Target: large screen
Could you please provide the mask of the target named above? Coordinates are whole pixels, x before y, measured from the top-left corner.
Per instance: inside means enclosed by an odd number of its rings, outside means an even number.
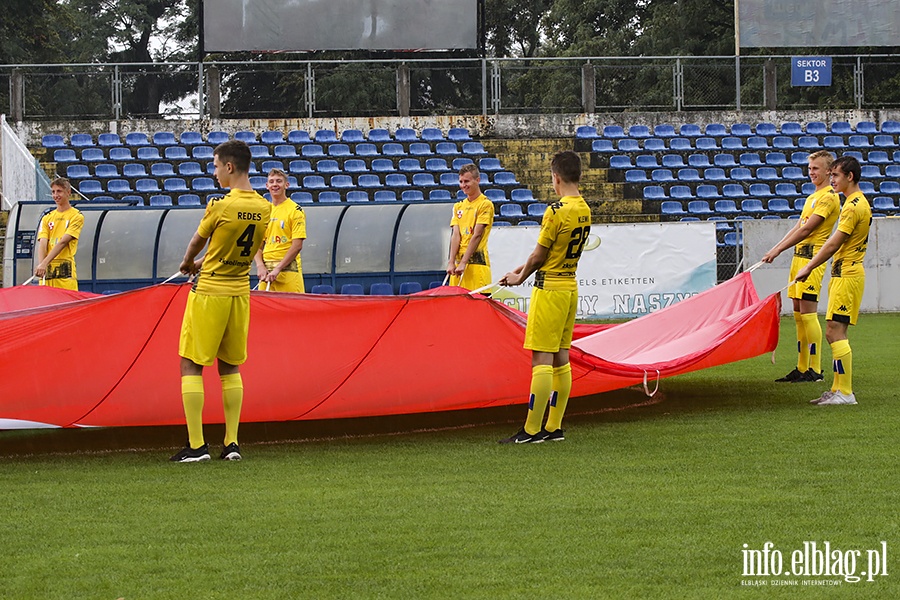
[[[348,50],[438,50],[478,48],[478,0],[203,0],[203,48],[206,52]]]
[[[738,0],[739,47],[843,47],[900,46],[900,13],[898,0]]]

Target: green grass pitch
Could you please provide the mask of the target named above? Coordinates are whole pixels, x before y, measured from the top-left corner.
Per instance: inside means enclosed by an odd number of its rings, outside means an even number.
[[[900,315],[863,315],[850,332],[858,406],[815,407],[808,404],[827,384],[777,384],[772,381],[792,369],[795,353],[792,319],[783,320],[776,365],[766,356],[662,381],[661,396],[649,401],[638,388],[570,401],[565,442],[508,447],[495,442],[519,428],[525,407],[346,422],[246,425],[241,429],[245,460],[239,463],[171,464],[165,459],[184,441],[183,429],[23,432],[0,432],[0,535],[4,557],[0,564],[0,598],[30,599],[521,598],[876,598],[900,598],[900,510],[897,359],[900,354]],[[887,575],[851,584],[842,577],[744,577],[743,551],[772,543],[790,568],[791,553],[810,541],[846,551],[863,551],[855,571],[865,570],[866,551],[887,546]],[[826,383],[830,382],[830,352],[825,344]],[[220,444],[220,430],[209,428],[208,440]],[[812,587],[801,583],[806,579],[829,583]]]

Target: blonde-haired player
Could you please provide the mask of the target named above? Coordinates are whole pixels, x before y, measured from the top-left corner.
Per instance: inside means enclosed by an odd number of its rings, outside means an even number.
[[[852,353],[848,338],[849,325],[856,325],[861,304],[865,281],[864,261],[872,217],[870,205],[859,187],[861,168],[859,162],[853,156],[842,156],[833,162],[830,171],[830,179],[833,189],[845,196],[836,230],[809,263],[796,274],[796,281],[805,282],[814,270],[833,256],[826,321],[826,337],[831,347],[833,361],[834,379],[831,389],[809,402],[819,405],[857,404],[852,387]]]
[[[459,187],[467,197],[454,204],[451,222],[452,233],[447,271],[450,285],[459,286],[469,290],[479,289],[491,284],[491,272],[488,251],[488,238],[493,224],[494,214],[494,205],[480,190],[480,173],[474,162],[461,166],[459,173]]]
[[[306,218],[303,209],[286,195],[288,177],[282,170],[272,169],[268,174],[266,186],[271,196],[273,206],[267,227],[263,246],[256,254],[257,271],[261,284],[260,288],[270,291],[304,293],[305,289],[302,273],[302,266],[300,254],[306,235]],[[261,283],[267,282],[268,288]]]
[[[772,263],[778,255],[789,247],[794,246],[794,256],[791,263],[789,280],[788,297],[792,299],[794,319],[796,324],[798,354],[797,365],[789,374],[776,380],[778,382],[813,382],[823,380],[821,361],[822,330],[817,313],[825,267],[824,263],[815,269],[803,283],[795,281],[796,273],[809,262],[829,237],[840,212],[840,199],[831,187],[828,174],[834,157],[830,152],[822,150],[808,156],[808,174],[811,181],[816,187],[815,191],[807,197],[799,219],[783,239],[761,258],[762,262]]]
[[[46,214],[41,220],[38,233],[38,262],[33,271],[34,276],[40,279],[42,285],[78,291],[77,273],[75,259],[79,239],[84,223],[84,215],[70,204],[71,185],[66,178],[56,178],[51,183],[51,195],[56,205],[55,209]]]
[[[241,460],[237,436],[243,397],[243,386],[239,366],[246,361],[250,311],[249,273],[252,262],[263,241],[272,206],[251,188],[249,177],[251,154],[245,142],[233,140],[219,145],[214,151],[215,176],[222,188],[231,188],[224,197],[210,201],[196,233],[192,237],[180,267],[182,273],[199,274],[188,297],[183,319],[180,342],[182,397],[189,436],[188,445],[169,459],[175,462],[197,462],[211,459],[204,439],[202,415],[204,401],[203,368],[216,362],[221,381],[225,424],[224,448],[219,458],[226,460]],[[210,247],[201,262],[194,260],[208,242]]]
[[[569,355],[578,303],[577,267],[585,244],[590,234],[591,212],[578,189],[581,173],[581,160],[575,152],[565,151],[554,155],[551,161],[551,173],[554,190],[562,198],[547,208],[543,217],[537,245],[524,264],[501,278],[500,285],[517,286],[536,271],[527,320],[524,348],[532,350],[532,374],[528,414],[523,428],[511,437],[503,439],[499,443],[535,443],[564,440],[564,433],[561,426],[572,385],[572,376]],[[545,426],[541,426],[548,403],[550,407]]]

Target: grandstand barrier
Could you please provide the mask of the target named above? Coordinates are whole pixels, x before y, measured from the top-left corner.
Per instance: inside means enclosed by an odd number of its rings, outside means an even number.
[[[339,204],[324,206],[305,206],[308,236],[301,255],[306,289],[319,284],[327,284],[338,290],[346,283],[362,284],[367,294],[373,283],[388,283],[397,290],[403,282],[416,282],[425,289],[434,281],[443,279],[450,239],[451,203],[423,201],[415,204]],[[86,218],[76,257],[79,286],[82,291],[100,293],[112,290],[126,290],[161,282],[177,272],[185,249],[203,214],[202,207],[150,207],[136,208],[121,204],[96,204],[82,202],[76,205]],[[10,213],[4,253],[4,287],[21,284],[31,276],[36,255],[35,248],[36,230],[41,216],[54,205],[44,202],[20,202]]]

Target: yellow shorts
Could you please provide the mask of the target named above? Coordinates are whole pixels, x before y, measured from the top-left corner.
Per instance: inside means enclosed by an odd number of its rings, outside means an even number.
[[[810,259],[795,256],[792,260],[790,270],[789,281],[793,282],[789,286],[787,290],[788,298],[817,302],[821,293],[822,282],[825,271],[826,265],[822,264],[811,272],[809,276],[805,282],[794,282],[794,278],[799,271],[810,262]]]
[[[249,296],[211,296],[190,291],[186,305],[183,320],[179,345],[179,355],[199,365],[211,366],[217,358],[231,365],[241,365],[247,360],[247,343],[250,311],[249,306]]]
[[[828,293],[828,305],[826,315],[826,321],[833,321],[855,325],[857,321],[863,295],[865,281],[864,277],[831,277]]]
[[[77,279],[71,278],[55,278],[53,279],[49,279],[41,280],[40,284],[49,287],[78,291],[78,284]]]
[[[282,271],[278,276],[274,282],[268,283],[268,289],[265,283],[261,284],[259,289],[264,290],[278,292],[284,292],[305,293],[304,281],[302,275],[299,271]]]
[[[555,353],[562,349],[567,349],[571,347],[574,325],[578,304],[578,292],[574,290],[546,290],[534,287],[532,291],[525,334],[524,348],[534,351]]]
[[[490,266],[468,264],[461,278],[454,275],[450,276],[449,284],[452,286],[458,286],[471,291],[484,287],[492,283]]]

